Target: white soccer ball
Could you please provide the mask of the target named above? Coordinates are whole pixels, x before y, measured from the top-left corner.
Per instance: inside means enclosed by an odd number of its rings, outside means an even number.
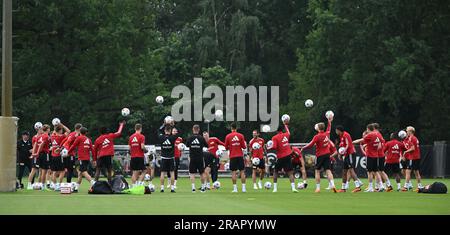
[[[285,122],[289,122],[290,120],[290,116],[288,114],[284,114],[284,116],[283,114],[281,119],[283,123]]]
[[[297,185],[297,189],[304,189],[305,187],[304,183],[298,183]]]
[[[218,150],[226,151],[226,150],[225,146],[221,145],[218,145]]]
[[[123,108],[121,111],[122,116],[124,116],[124,117],[129,115],[130,114],[130,110],[127,108]]]
[[[219,149],[216,151],[216,155],[219,157],[223,157],[224,153],[225,152],[221,149]]]
[[[64,148],[61,150],[61,156],[63,157],[67,157],[68,155],[68,150]]]
[[[218,119],[222,119],[223,117],[223,111],[221,110],[216,110],[215,113],[215,118]]]
[[[267,189],[271,189],[272,185],[272,183],[267,181],[266,183],[265,181],[264,188]]]
[[[345,153],[345,147],[340,147],[338,151],[340,155],[344,155]]]
[[[228,162],[224,164],[224,169],[226,170],[230,170],[230,163]]]
[[[32,183],[32,188],[35,190],[40,190],[41,188],[40,184],[38,183],[34,183],[33,185]]]
[[[151,192],[154,192],[155,190],[155,188],[153,184],[149,184],[147,187],[149,188]]]
[[[273,141],[271,140],[269,140],[266,145],[267,147],[267,149],[271,149],[273,146]]]
[[[261,147],[262,146],[258,143],[256,142],[252,144],[252,148],[255,150],[259,150]]]
[[[219,189],[221,187],[221,183],[219,181],[215,181],[213,184],[213,186],[215,189]]]
[[[327,119],[330,118],[334,117],[334,115],[333,111],[330,110],[326,112],[325,115],[325,116]]]
[[[41,129],[43,125],[41,122],[36,122],[34,125],[34,127],[37,131],[37,129]]]
[[[252,159],[252,163],[254,166],[258,166],[260,163],[260,159],[258,158],[254,158]]]
[[[186,145],[183,143],[179,143],[181,144],[177,144],[179,145],[177,146],[180,151],[184,151],[186,149]]]
[[[167,124],[169,124],[173,122],[174,120],[172,116],[167,116],[166,118],[165,116],[164,122]]]
[[[145,174],[144,179],[146,181],[150,181],[151,176],[149,174]]]
[[[313,105],[314,104],[312,100],[311,99],[307,99],[305,102],[305,106],[308,108],[311,108]]]
[[[164,98],[161,96],[157,96],[156,99],[155,99],[158,104],[162,104],[164,102]]]
[[[270,132],[270,126],[268,125],[263,125],[262,128],[262,132],[266,132],[264,133]]]
[[[403,139],[407,137],[407,134],[404,130],[400,130],[402,131],[399,131],[398,136],[400,139]]]
[[[60,124],[60,122],[61,124],[60,119],[56,118],[55,117],[52,121],[53,126],[56,126]]]

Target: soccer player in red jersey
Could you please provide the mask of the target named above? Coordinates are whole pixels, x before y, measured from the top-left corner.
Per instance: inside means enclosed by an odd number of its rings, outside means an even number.
[[[146,150],[145,145],[145,137],[142,133],[142,124],[135,124],[135,133],[130,136],[128,144],[129,146],[131,158],[130,166],[132,171],[132,177],[131,179],[133,187],[143,185],[143,181],[144,175],[143,173],[146,168],[144,162],[144,155]]]
[[[407,158],[405,159],[408,160],[408,165],[406,170],[405,185],[403,189],[402,187],[402,191],[408,191],[409,186],[406,182],[410,182],[411,178],[411,172],[414,172],[418,184],[417,188],[419,189],[423,188],[422,183],[421,185],[420,164],[420,150],[419,141],[415,135],[415,128],[411,126],[406,127],[407,136],[408,148],[403,154],[403,158]],[[412,184],[410,183],[411,184],[411,188],[412,188]]]
[[[39,135],[39,136],[36,143],[37,147],[38,160],[39,164],[40,172],[39,171],[41,189],[43,190],[47,190],[47,186],[45,183],[47,172],[49,170],[50,166],[50,160],[49,156],[50,146],[50,136],[49,138],[50,126],[46,124],[42,127],[43,134]]]
[[[300,149],[296,147],[292,147],[292,162],[294,169],[297,165],[299,167],[302,175],[303,182],[299,184],[298,188],[301,189],[306,189],[308,184],[307,183],[307,178],[305,161],[304,160]]]
[[[90,154],[91,152],[94,157],[95,153],[92,143],[91,139],[86,136],[88,130],[84,127],[80,127],[80,134],[76,138],[69,148],[69,152],[77,149],[77,153],[80,166],[79,171],[77,183],[75,184],[75,188],[74,192],[78,192],[79,186],[82,182],[82,177],[84,176],[88,182],[89,181],[92,186],[96,182],[92,178],[87,171],[89,166],[91,157]],[[96,165],[95,161],[93,161],[93,165]]]
[[[55,129],[50,138],[51,144],[51,163],[52,177],[51,188],[54,188],[55,192],[60,190],[60,183],[62,183],[65,174],[63,162],[61,155],[62,146],[61,145],[62,142],[70,132],[68,128],[61,123],[55,127]],[[55,180],[58,176],[59,181]]]
[[[332,173],[330,169],[330,144],[329,135],[325,131],[325,123],[318,123],[315,125],[315,129],[318,133],[314,137],[311,142],[304,146],[301,150],[307,149],[313,147],[315,144],[316,150],[316,155],[315,174],[316,188],[315,192],[318,193],[320,192],[320,172],[322,168],[326,171],[327,177],[331,185],[332,192],[337,192],[336,187],[335,189],[334,181]]]
[[[217,181],[218,177],[218,172],[220,160],[216,153],[216,152],[219,148],[219,144],[220,145],[224,146],[225,144],[219,139],[215,137],[210,137],[209,133],[207,131],[203,131],[203,136],[208,145],[208,154],[204,154],[205,158],[205,169],[206,185],[206,189],[210,189],[211,188],[210,183],[210,181],[214,182]]]
[[[67,173],[66,178],[67,183],[71,183],[72,181],[73,173],[75,169],[76,155],[75,150],[71,151],[73,152],[68,152],[67,156],[61,156],[63,157],[63,161],[64,167]],[[64,149],[68,150],[77,137],[80,133],[80,130],[82,126],[82,124],[78,123],[74,126],[75,131],[70,133],[62,142],[61,145]]]
[[[230,169],[232,172],[233,194],[238,192],[236,183],[237,181],[237,172],[239,169],[241,178],[242,188],[242,192],[246,192],[246,177],[244,169],[245,168],[244,163],[244,156],[243,149],[247,148],[245,139],[242,134],[237,132],[237,123],[233,122],[231,125],[231,133],[228,134],[225,139],[225,148],[229,151],[230,165]]]
[[[394,176],[397,184],[397,191],[401,191],[400,163],[400,159],[406,149],[403,143],[398,140],[398,135],[395,133],[391,133],[390,137],[390,141],[386,142],[386,143],[383,148],[383,152],[386,154],[385,167],[386,172]],[[387,191],[392,191],[392,187],[388,187]]]
[[[173,127],[172,131],[172,135],[177,136],[179,137],[175,140],[174,156],[175,162],[174,176],[175,174],[174,187],[176,190],[177,186],[178,172],[180,164],[180,159],[182,155],[182,152],[178,147],[179,144],[183,143],[183,141],[182,137],[178,136],[178,129],[174,127]],[[168,187],[170,187],[170,183],[169,181]],[[170,172],[169,173],[170,175]]]
[[[102,169],[107,169],[107,176],[108,182],[111,182],[112,172],[112,159],[114,155],[114,139],[120,137],[125,123],[125,121],[121,121],[119,125],[117,132],[113,133],[108,133],[108,129],[105,127],[100,128],[100,136],[96,140],[94,146],[94,155],[93,155],[96,167],[95,180],[97,182],[99,177]]]
[[[273,192],[277,192],[277,185],[278,171],[284,170],[284,172],[288,174],[291,185],[291,191],[295,193],[299,192],[295,189],[295,180],[293,174],[293,168],[291,155],[292,151],[289,141],[290,137],[290,132],[288,126],[289,120],[284,120],[282,125],[278,126],[278,133],[272,137],[272,142],[273,144],[271,149],[276,151],[277,159],[273,173],[273,183],[274,181],[273,188],[274,186]],[[282,132],[284,128],[285,132]]]
[[[32,159],[32,168],[28,178],[28,181],[27,190],[32,190],[33,188],[32,181],[33,183],[35,175],[39,170],[39,166],[37,150],[37,141],[40,135],[43,133],[42,128],[41,126],[40,128],[36,128],[36,133],[32,138],[32,147],[31,154],[30,158]]]
[[[350,174],[351,178],[353,179],[355,184],[355,189],[352,191],[360,191],[360,181],[357,176],[354,170],[356,161],[356,157],[355,153],[356,153],[350,134],[344,130],[344,127],[340,125],[336,127],[336,134],[340,137],[339,147],[344,149],[342,156],[344,163],[342,175],[342,188],[338,192],[346,192],[348,186],[347,184],[348,180],[347,176]],[[337,155],[340,156],[341,154]]]
[[[253,187],[256,191],[259,187],[259,189],[262,189],[262,181],[264,177],[265,173],[265,164],[264,149],[265,143],[264,139],[260,138],[260,132],[254,129],[252,133],[253,137],[250,141],[248,146],[252,161],[254,157],[259,159],[259,164],[257,165],[253,165],[252,174],[253,183]],[[259,173],[259,180],[257,185],[256,183],[256,174]],[[258,148],[253,148],[253,145]]]
[[[381,145],[378,149],[378,157],[381,162],[380,166],[378,167],[379,169],[377,172],[377,177],[379,184],[379,190],[377,191],[384,191],[385,189],[389,189],[389,191],[392,191],[392,186],[390,181],[387,175],[384,171],[385,161],[385,155],[383,151],[383,147],[386,141],[385,140],[382,135],[380,131],[380,125],[377,123],[372,123],[374,130],[377,134],[377,135],[380,139],[381,143]]]

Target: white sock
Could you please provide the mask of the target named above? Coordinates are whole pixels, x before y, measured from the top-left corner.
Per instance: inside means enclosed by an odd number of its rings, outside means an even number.
[[[291,186],[292,190],[295,190],[295,183],[291,183]]]
[[[245,191],[246,191],[246,184],[242,184],[242,190]]]
[[[342,183],[342,184],[341,188],[344,189],[346,189],[346,183]]]
[[[233,191],[237,191],[237,185],[235,184],[233,184]]]
[[[277,190],[277,183],[274,183],[274,190]]]
[[[320,183],[318,184],[316,184],[316,189],[320,189]]]
[[[195,188],[195,184],[193,183],[190,185],[192,186],[192,190],[193,190],[197,189]]]
[[[357,186],[357,188],[361,186],[360,185],[359,181],[355,181],[354,183],[356,188]]]
[[[418,183],[418,188],[422,188],[423,187],[421,183]]]
[[[205,185],[204,182],[201,186],[201,189],[204,190],[205,189]]]
[[[255,184],[254,182],[254,188],[258,187],[257,186],[256,182]]]
[[[164,185],[163,183],[160,187],[161,190],[164,190]]]
[[[175,189],[174,185],[171,185],[171,190],[174,190]]]
[[[332,188],[336,187],[335,186],[334,184],[334,180],[330,180],[331,189]]]
[[[369,189],[373,189],[373,183],[369,183]]]
[[[397,189],[401,189],[401,183],[397,183]]]
[[[174,186],[176,186],[177,182],[177,180],[174,181]]]
[[[391,187],[391,183],[389,179],[387,179],[386,184],[388,187]]]
[[[206,182],[206,187],[209,188],[210,188],[210,182],[208,182],[207,184]]]

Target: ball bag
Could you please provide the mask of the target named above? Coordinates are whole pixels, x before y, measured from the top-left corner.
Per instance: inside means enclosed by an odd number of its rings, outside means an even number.
[[[434,182],[433,184],[425,186],[423,189],[419,189],[418,193],[422,193],[439,194],[446,194],[447,192],[447,188],[445,184],[441,182]]]
[[[110,184],[106,181],[98,181],[93,185],[92,185],[88,192],[90,194],[113,194],[113,190]]]

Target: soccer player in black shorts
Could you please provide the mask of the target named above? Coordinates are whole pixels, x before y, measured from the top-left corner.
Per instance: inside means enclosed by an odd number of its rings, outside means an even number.
[[[30,173],[32,169],[31,164],[31,160],[30,158],[33,146],[31,141],[29,137],[30,137],[30,133],[26,131],[25,130],[22,134],[22,139],[17,142],[17,159],[19,167],[18,179],[19,181],[20,188],[24,188],[23,183],[22,185],[22,180],[25,168],[29,168],[28,169]],[[31,182],[29,182],[30,188],[32,183],[34,183],[34,176]]]
[[[135,124],[135,133],[129,137],[129,141],[128,143],[130,152],[131,160],[130,166],[132,171],[132,186],[139,186],[143,185],[144,171],[145,170],[144,155],[146,151],[145,144],[145,137],[142,133],[142,124]]]
[[[160,192],[164,192],[164,185],[165,175],[170,172],[170,176],[171,192],[173,193],[175,192],[174,183],[175,173],[174,175],[175,165],[174,154],[175,142],[178,136],[172,134],[172,125],[166,123],[164,129],[164,134],[159,134],[159,142],[161,146],[161,167],[160,184],[161,182],[160,188],[161,188]]]
[[[244,169],[245,168],[244,161],[244,156],[243,149],[247,148],[244,136],[240,133],[237,132],[237,123],[231,123],[231,133],[228,134],[225,139],[225,148],[229,151],[230,165],[230,169],[232,172],[232,177],[233,189],[232,193],[237,193],[237,171],[239,171],[241,179],[242,187],[242,192],[246,193],[246,177]]]
[[[201,192],[205,192],[205,176],[204,172],[205,168],[204,155],[207,150],[208,145],[206,141],[202,135],[200,135],[200,129],[199,125],[194,125],[192,129],[193,135],[186,140],[186,144],[189,149],[189,168],[190,178],[192,186],[192,192],[195,192],[195,174],[198,173],[200,174],[201,184]]]

